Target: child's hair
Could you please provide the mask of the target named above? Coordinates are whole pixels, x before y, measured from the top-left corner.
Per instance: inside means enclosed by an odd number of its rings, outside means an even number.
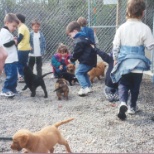
[[[129,18],[141,18],[143,14],[144,9],[145,11],[146,6],[144,0],[128,0],[127,5],[126,16],[127,20]]]
[[[77,21],[73,21],[69,23],[66,28],[66,32],[67,36],[69,33],[74,31],[75,30],[80,31],[81,29],[81,28]]]
[[[83,27],[87,25],[87,21],[86,18],[85,18],[81,16],[82,17],[79,17],[77,21],[81,27]]]
[[[36,19],[32,20],[31,23],[32,27],[34,25],[39,25],[40,27],[41,23]]]
[[[25,16],[21,14],[16,14],[17,18],[23,23],[25,23]]]
[[[12,13],[8,13],[8,15],[7,13],[4,19],[4,23],[9,22],[9,23],[16,22],[18,25],[19,23],[19,21],[16,15]]]
[[[68,47],[62,43],[60,43],[57,50],[57,53],[69,53]]]

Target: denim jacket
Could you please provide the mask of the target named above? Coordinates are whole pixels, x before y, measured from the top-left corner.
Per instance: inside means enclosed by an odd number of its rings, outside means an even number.
[[[40,32],[40,36],[39,40],[40,38],[40,43],[41,55],[44,55],[45,53],[46,47],[46,43],[45,38],[42,32]],[[32,48],[31,53],[34,53],[33,48],[34,48],[33,41],[34,34],[33,30],[30,34],[30,44]]]
[[[144,46],[132,46],[134,47],[128,46],[121,46],[120,51],[120,53],[118,55],[118,62],[114,67],[111,73],[111,77],[113,82],[114,83],[118,82],[122,75],[127,74],[133,71],[134,70],[146,71],[150,69],[150,65],[151,63],[149,59],[145,57],[145,55]]]

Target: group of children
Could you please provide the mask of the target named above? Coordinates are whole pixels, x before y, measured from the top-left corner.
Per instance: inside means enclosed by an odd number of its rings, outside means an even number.
[[[5,16],[4,21],[4,27],[1,29],[0,34],[0,41],[1,47],[5,52],[7,56],[4,57],[1,59],[5,60],[4,70],[6,77],[3,88],[2,89],[1,96],[12,97],[13,97],[20,92],[16,90],[17,86],[17,82],[19,79],[19,82],[24,82],[24,75],[23,71],[24,67],[28,64],[31,68],[32,70],[35,63],[37,64],[37,73],[38,75],[42,75],[42,56],[45,52],[46,46],[45,39],[43,35],[39,30],[40,30],[40,22],[36,20],[33,20],[31,24],[32,26],[32,33],[31,31],[30,33],[28,28],[25,24],[25,16],[21,14],[17,14],[9,13]],[[17,29],[18,27],[18,37],[14,37],[12,33]]]
[[[86,26],[87,22],[85,18],[81,17],[76,21],[73,21],[68,24],[66,28],[66,34],[74,40],[74,47],[72,56],[69,53],[68,48],[64,44],[60,44],[58,48],[57,53],[52,56],[51,63],[54,70],[55,76],[66,71],[66,67],[68,63],[73,63],[77,60],[80,62],[75,72],[75,75],[78,80],[81,87],[78,93],[79,96],[83,96],[88,94],[88,93],[92,92],[92,87],[91,83],[87,74],[92,68],[96,66],[97,60],[97,54],[106,62],[108,63],[108,69],[106,75],[105,83],[105,87],[104,91],[107,99],[110,101],[115,101],[119,100],[120,102],[118,117],[122,120],[126,120],[126,110],[130,114],[134,114],[138,111],[137,102],[143,71],[150,69],[150,62],[145,56],[145,48],[150,51],[154,51],[154,39],[151,31],[149,27],[142,22],[142,18],[144,14],[145,6],[144,0],[128,0],[127,4],[126,17],[127,18],[126,22],[119,27],[116,32],[113,42],[113,51],[108,54],[101,50],[97,48],[95,44],[94,33],[92,29]],[[6,75],[6,78],[2,92],[4,93],[8,92],[16,93],[17,77],[17,69],[16,65],[19,56],[19,67],[22,63],[22,67],[27,63],[28,55],[30,56],[29,61],[29,65],[33,70],[34,63],[38,63],[37,71],[40,76],[42,72],[41,68],[42,64],[41,55],[44,54],[45,48],[45,40],[42,33],[39,33],[40,23],[36,21],[32,22],[32,26],[33,32],[29,36],[28,31],[25,33],[22,32],[27,28],[25,25],[21,15],[7,14],[4,20],[5,25],[2,29],[0,33],[1,42],[8,53],[8,57],[6,58],[4,67]],[[19,34],[17,39],[13,37],[12,32],[16,29],[19,24],[18,34]],[[27,44],[23,44],[25,38],[30,39],[30,43],[28,42],[24,42]],[[16,46],[18,44],[18,57],[15,45]],[[18,73],[23,77],[22,71]],[[42,44],[38,44],[40,40],[42,40]],[[128,102],[128,98],[130,95],[130,102]],[[30,51],[34,52],[29,55],[29,54]],[[41,35],[43,37],[40,39]]]

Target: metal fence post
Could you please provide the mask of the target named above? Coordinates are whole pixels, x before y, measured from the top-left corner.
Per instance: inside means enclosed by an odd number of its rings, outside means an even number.
[[[120,6],[119,8],[120,4],[120,0],[117,1],[116,14],[116,31],[119,25],[119,12]]]
[[[90,1],[92,0],[88,0],[88,24],[89,28],[91,24],[90,15]]]
[[[151,71],[153,75],[152,76],[152,81],[154,84],[154,50],[152,51],[151,52],[151,59],[152,63],[151,67]],[[154,35],[154,13],[153,15],[153,37]]]

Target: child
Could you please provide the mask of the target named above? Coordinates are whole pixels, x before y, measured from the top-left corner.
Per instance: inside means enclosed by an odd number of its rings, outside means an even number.
[[[25,16],[21,14],[17,14],[16,16],[17,16],[20,22],[19,24],[18,33],[18,56],[19,60],[18,65],[19,76],[20,74],[19,78],[19,82],[24,82],[24,78],[23,78],[24,76],[23,69],[27,64],[28,60],[28,56],[31,48],[30,45],[30,33],[28,28],[25,24]]]
[[[67,46],[62,43],[58,46],[57,53],[52,56],[51,60],[51,64],[53,68],[55,77],[61,76],[62,73],[67,71],[67,67],[66,67],[69,63],[69,61],[68,61],[70,57],[70,56]]]
[[[113,53],[114,63],[115,65],[113,71],[112,70],[111,75],[113,82],[119,82],[118,90],[119,92],[119,97],[120,103],[118,116],[121,120],[125,120],[126,118],[126,111],[128,110],[129,115],[130,114],[135,114],[138,110],[137,104],[136,103],[138,98],[140,85],[142,80],[142,75],[143,71],[151,69],[150,68],[150,61],[145,56],[145,48],[151,52],[154,48],[154,39],[151,32],[150,28],[141,21],[142,18],[144,13],[145,7],[145,2],[142,0],[129,0],[127,4],[127,9],[126,14],[127,20],[124,24],[120,26],[115,35],[113,43]],[[128,107],[127,108],[128,94],[129,90],[130,92],[130,103]]]
[[[74,44],[75,42],[73,54],[71,59],[70,60],[71,62],[75,62],[77,59],[79,62],[79,64],[77,69],[76,70],[75,75],[78,80],[81,87],[80,91],[78,93],[79,96],[84,96],[88,94],[88,93],[92,91],[91,88],[91,83],[89,79],[89,77],[87,73],[89,71],[94,67],[96,66],[97,60],[97,56],[96,52],[90,43],[92,42],[87,39],[86,40],[86,35],[85,33],[81,31],[80,25],[75,21],[71,21],[66,28],[66,32],[68,36],[70,36],[73,40],[74,38]]]
[[[108,63],[108,67],[105,78],[105,85],[104,92],[107,99],[108,100],[111,102],[116,101],[120,100],[119,99],[118,92],[118,83],[113,83],[111,78],[110,75],[111,72],[113,68],[114,63],[112,53],[108,54],[103,51],[101,51],[98,49],[97,48],[97,53],[102,59],[104,61],[107,63]]]
[[[92,43],[95,44],[95,40],[94,33],[93,29],[86,26],[87,24],[87,20],[83,17],[79,17],[77,21],[80,26],[81,26],[81,30],[85,33],[87,38],[90,40],[91,40]]]
[[[4,24],[5,26],[1,29],[0,34],[0,41],[2,44],[8,55],[5,61],[4,69],[6,76],[6,77],[3,88],[2,89],[1,96],[10,97],[11,97],[15,96],[15,93],[17,93],[16,86],[17,88],[17,66],[18,58],[17,51],[16,47],[17,41],[12,34],[17,28],[19,21],[15,14],[10,13],[6,15],[4,19]]]
[[[33,30],[30,34],[30,44],[32,48],[31,53],[29,55],[29,60],[28,64],[33,71],[34,64],[36,63],[36,65],[37,75],[41,76],[42,74],[42,55],[44,55],[46,47],[46,44],[45,39],[43,33],[39,31],[40,29],[40,22],[36,20],[33,20],[31,24],[32,24],[32,30]]]

